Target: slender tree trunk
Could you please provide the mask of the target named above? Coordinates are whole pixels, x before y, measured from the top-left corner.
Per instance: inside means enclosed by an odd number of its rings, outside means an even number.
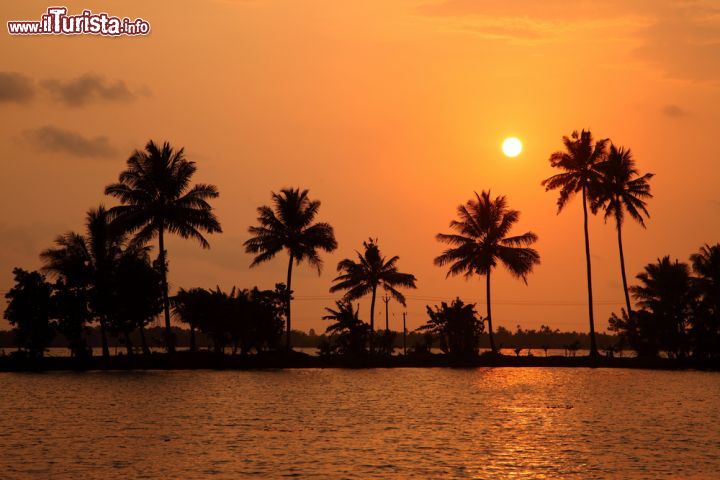
[[[132,341],[131,341],[129,332],[125,331],[127,332],[124,332],[125,342],[128,357],[133,355],[133,346]]]
[[[150,355],[150,351],[147,344],[145,333],[144,325],[142,323],[139,328],[140,332],[141,344],[142,350],[144,355]]]
[[[626,274],[622,238],[621,225],[618,221],[617,227],[618,241],[620,262],[624,293],[626,303],[628,319],[631,317],[632,309],[628,289]]]
[[[386,329],[385,327],[386,333],[389,333],[389,312],[388,308],[389,302],[389,298],[387,298],[383,301],[385,301],[385,311]]]
[[[487,271],[486,278],[486,294],[487,316],[488,327],[489,333],[489,337],[491,349],[493,353],[497,353],[497,351],[494,340],[493,328],[492,324],[491,303],[491,291],[490,270]]]
[[[590,252],[587,205],[587,194],[586,189],[584,186],[582,190],[583,200],[584,230],[586,260],[587,280],[588,298],[590,337],[590,356],[598,356],[595,334],[594,315],[593,303],[592,282],[591,261]]]
[[[293,262],[294,258],[292,254],[290,254],[288,267],[287,274],[287,281],[286,285],[287,289],[287,295],[286,318],[287,322],[286,327],[286,349],[289,350],[292,348],[291,345],[291,302],[292,293],[291,292],[291,285]]]
[[[174,353],[175,347],[173,335],[170,322],[170,314],[167,277],[166,258],[164,243],[164,227],[162,224],[159,229],[159,256],[161,272],[163,296],[164,317],[165,323],[165,334],[166,348],[168,353]]]
[[[192,352],[196,352],[196,341],[195,328],[194,324],[190,324],[190,351]]]
[[[102,354],[103,358],[108,359],[110,355],[108,342],[107,335],[106,323],[106,319],[104,315],[100,315],[99,321],[100,323],[100,329],[102,350]]]
[[[371,301],[370,324],[371,329],[370,334],[370,352],[374,352],[374,319],[375,311],[376,295],[377,285],[373,286]]]
[[[372,292],[371,302],[370,323],[371,329],[371,333],[374,332],[374,319],[375,311],[374,311],[376,300],[376,286],[374,286]]]

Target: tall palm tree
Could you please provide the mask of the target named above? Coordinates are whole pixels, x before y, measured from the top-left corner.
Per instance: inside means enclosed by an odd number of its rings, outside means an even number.
[[[202,233],[221,233],[221,226],[208,201],[218,197],[218,190],[214,185],[202,184],[190,185],[192,177],[197,170],[196,163],[186,159],[183,148],[175,151],[167,141],[160,147],[151,140],[146,145],[144,151],[136,150],[127,161],[127,167],[119,176],[118,182],[107,186],[104,193],[119,199],[122,205],[111,208],[110,214],[124,231],[135,234],[135,243],[144,244],[157,236],[159,247],[158,258],[162,275],[163,305],[166,333],[166,347],[169,352],[174,352],[174,342],[171,329],[167,274],[167,260],[164,242],[166,232],[177,234],[181,237],[196,239],[204,249],[210,246]]]
[[[590,131],[583,130],[579,133],[575,130],[570,137],[564,136],[563,141],[566,151],[557,151],[550,156],[550,163],[552,167],[560,169],[562,173],[554,175],[542,181],[542,185],[546,187],[546,191],[559,189],[560,193],[557,201],[558,215],[576,193],[582,193],[585,247],[590,335],[590,356],[598,356],[595,334],[592,287],[592,279],[588,223],[588,211],[587,204],[592,200],[598,185],[600,174],[598,167],[599,163],[605,159],[607,139],[594,141],[593,137]]]
[[[459,219],[451,221],[450,226],[457,233],[449,234],[437,234],[436,239],[451,246],[435,259],[434,263],[438,266],[450,265],[447,276],[464,275],[466,279],[476,275],[484,275],[486,279],[487,317],[491,349],[497,352],[493,334],[491,306],[491,270],[501,262],[512,275],[527,283],[527,276],[540,261],[539,253],[530,246],[537,241],[537,235],[529,231],[517,236],[508,236],[514,224],[518,221],[520,213],[516,210],[509,209],[505,195],[492,199],[489,191],[484,191],[463,205],[458,206],[457,211]]]
[[[40,255],[44,263],[43,270],[49,273],[63,278],[68,287],[85,290],[90,300],[89,308],[100,324],[102,351],[104,358],[110,357],[107,336],[108,318],[112,294],[112,277],[114,270],[121,258],[126,236],[112,228],[108,211],[102,205],[97,208],[88,210],[86,218],[86,234],[68,232],[56,238],[56,247],[44,250]]]
[[[605,160],[601,161],[598,166],[600,173],[600,181],[592,207],[593,213],[602,208],[604,212],[604,218],[606,222],[609,217],[615,217],[622,279],[628,317],[632,312],[626,274],[622,237],[622,227],[626,212],[645,229],[644,217],[649,217],[646,200],[652,198],[649,181],[655,174],[647,173],[641,176],[635,165],[631,150],[616,146],[611,144],[609,152]]]
[[[257,254],[250,267],[258,265],[271,259],[282,250],[287,250],[289,257],[286,288],[287,295],[286,312],[286,348],[291,349],[291,305],[292,293],[291,286],[293,262],[297,264],[306,261],[317,269],[319,276],[323,263],[317,251],[333,252],[337,247],[332,226],[325,222],[312,223],[319,212],[320,201],[308,199],[308,190],[285,188],[278,193],[272,192],[273,206],[262,206],[258,208],[258,225],[249,227],[249,233],[253,236],[244,243],[247,253]]]
[[[394,256],[388,259],[382,255],[376,240],[370,239],[363,243],[364,253],[356,252],[358,260],[344,259],[337,264],[337,272],[344,272],[334,279],[335,284],[330,288],[330,292],[336,292],[342,290],[347,290],[344,296],[345,300],[352,301],[371,293],[370,322],[371,335],[374,334],[374,319],[377,288],[381,287],[403,306],[407,305],[404,295],[395,287],[416,288],[416,277],[411,274],[399,272],[397,265],[400,256]]]

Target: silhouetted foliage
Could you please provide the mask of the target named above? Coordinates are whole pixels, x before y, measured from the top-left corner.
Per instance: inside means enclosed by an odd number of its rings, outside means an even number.
[[[475,304],[465,304],[458,297],[449,305],[445,302],[433,308],[426,306],[427,313],[429,318],[426,324],[418,328],[417,331],[430,333],[439,338],[441,351],[457,358],[469,358],[477,355],[480,342],[480,338],[484,328],[484,324],[475,311]]]
[[[629,288],[640,309],[629,315],[623,310],[620,316],[613,314],[610,320],[610,329],[620,333],[640,356],[657,356],[661,351],[671,358],[686,358],[692,353],[702,358],[719,354],[717,339],[717,325],[712,315],[712,303],[718,304],[713,296],[720,273],[720,263],[712,256],[718,254],[707,246],[691,258],[696,271],[701,275],[697,278],[691,277],[688,264],[675,260],[671,261],[669,256],[658,259],[656,263],[648,264],[637,277],[640,283]]]
[[[335,284],[330,288],[330,292],[345,290],[344,299],[350,301],[358,299],[370,293],[371,297],[370,314],[370,334],[374,334],[374,322],[376,295],[378,286],[388,293],[403,306],[407,303],[404,296],[397,287],[410,288],[416,288],[416,279],[414,275],[398,271],[397,263],[400,257],[394,256],[388,259],[382,255],[376,239],[370,239],[363,243],[364,252],[360,253],[356,250],[357,262],[347,258],[338,262],[337,271],[343,273],[332,280]]]
[[[190,342],[189,349],[193,352],[197,350],[196,334],[196,330],[204,321],[206,313],[210,306],[209,302],[210,292],[202,288],[194,288],[187,290],[180,288],[171,301],[174,315],[190,327]]]
[[[181,289],[173,299],[174,312],[182,321],[191,325],[191,349],[195,349],[195,327],[206,334],[211,341],[215,352],[220,355],[229,345],[234,355],[239,351],[244,355],[253,350],[257,352],[278,349],[283,332],[286,291],[283,284],[278,284],[275,290],[242,290],[234,288],[229,292],[224,292],[218,287],[214,290],[195,288],[188,290]]]
[[[36,271],[31,272],[18,268],[13,269],[15,285],[4,295],[8,302],[4,317],[14,328],[19,349],[26,350],[32,357],[42,357],[45,351],[55,334],[53,325],[51,321],[52,309],[52,285],[48,283],[43,275]]]
[[[595,333],[592,286],[591,262],[589,240],[587,202],[592,202],[600,182],[599,164],[605,159],[608,139],[599,140],[595,142],[590,131],[583,130],[579,133],[575,130],[570,137],[563,137],[565,151],[554,152],[550,157],[551,167],[561,169],[562,173],[554,175],[542,181],[542,185],[546,187],[546,191],[559,189],[560,193],[557,201],[558,215],[577,192],[582,194],[587,279],[590,337],[591,341],[590,352],[591,356],[598,356]]]
[[[637,169],[630,149],[618,148],[611,144],[609,153],[604,160],[599,163],[598,168],[600,173],[599,184],[595,190],[592,205],[593,214],[603,208],[605,222],[610,217],[614,217],[616,225],[621,272],[627,312],[632,315],[632,309],[626,275],[622,236],[622,228],[626,212],[644,228],[645,224],[643,217],[649,217],[646,200],[651,198],[649,180],[655,175],[649,172],[641,176]]]
[[[166,337],[166,348],[171,352],[175,350],[171,331],[167,277],[168,264],[164,242],[164,236],[166,232],[197,240],[203,248],[209,248],[209,244],[202,233],[221,233],[221,226],[208,201],[218,197],[219,193],[215,185],[205,184],[190,185],[197,168],[195,162],[186,159],[183,148],[175,150],[166,142],[160,147],[151,140],[146,145],[144,151],[136,150],[127,161],[127,168],[119,174],[118,182],[107,186],[104,193],[120,200],[122,204],[109,210],[116,226],[124,231],[134,234],[136,243],[143,245],[157,236],[159,248],[158,257],[162,279]]]
[[[329,313],[322,319],[334,322],[326,328],[327,339],[320,346],[320,353],[325,356],[330,355],[337,355],[355,357],[362,357],[366,355],[368,351],[367,349],[370,338],[370,330],[368,325],[359,319],[359,306],[354,311],[350,301],[344,300],[336,301],[336,309],[328,308],[324,309]]]
[[[44,250],[40,256],[44,263],[43,270],[63,280],[63,288],[71,295],[86,298],[90,316],[99,322],[102,340],[102,351],[105,358],[109,356],[107,337],[109,317],[112,312],[113,282],[113,274],[123,254],[126,241],[125,235],[111,227],[109,212],[102,205],[97,208],[88,210],[86,217],[86,231],[84,235],[74,232],[68,232],[56,238],[56,247]]]
[[[695,287],[698,299],[691,323],[691,334],[694,347],[694,355],[701,358],[712,357],[720,357],[720,244],[711,245],[703,245],[699,252],[694,254],[690,258],[695,277]]]
[[[325,222],[313,223],[320,207],[320,201],[311,201],[308,197],[308,190],[285,188],[278,193],[272,192],[273,206],[262,206],[258,208],[258,225],[249,227],[249,233],[253,236],[245,242],[246,253],[256,254],[251,267],[270,260],[281,250],[287,250],[289,257],[286,286],[286,348],[291,349],[291,325],[292,275],[293,261],[298,265],[305,260],[317,269],[319,275],[323,264],[318,251],[333,252],[337,247],[332,226]]]
[[[113,272],[111,311],[109,318],[111,331],[122,336],[129,355],[133,354],[133,345],[131,339],[131,333],[137,329],[141,331],[143,353],[149,353],[144,334],[144,328],[163,310],[163,296],[162,277],[159,266],[151,263],[146,248],[140,248],[135,245],[131,245],[123,251]]]
[[[489,192],[484,191],[479,195],[475,193],[476,199],[471,199],[464,205],[460,205],[457,210],[459,220],[453,220],[449,226],[458,233],[436,235],[437,240],[452,246],[435,259],[435,265],[440,266],[450,265],[447,276],[462,275],[469,279],[474,275],[484,275],[486,279],[487,318],[491,348],[493,352],[497,351],[493,337],[490,278],[491,271],[501,262],[511,274],[527,283],[526,277],[540,261],[539,253],[529,246],[537,242],[537,235],[529,232],[516,236],[507,236],[519,218],[520,212],[508,208],[506,199],[503,195],[492,199]]]
[[[92,315],[88,308],[89,301],[87,291],[82,288],[74,288],[69,286],[64,279],[58,279],[53,286],[52,310],[57,321],[57,331],[64,336],[72,356],[78,358],[85,358],[91,355],[92,351],[86,339],[89,332],[89,324],[92,320]]]

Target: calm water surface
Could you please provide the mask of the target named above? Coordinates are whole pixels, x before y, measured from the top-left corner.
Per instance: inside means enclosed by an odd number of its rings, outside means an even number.
[[[471,370],[431,369],[328,370],[298,370],[247,372],[188,371],[184,372],[120,372],[21,374],[0,373],[0,477],[4,479],[47,478],[57,479],[132,478],[216,479],[297,477],[304,478],[475,478],[490,479],[549,478],[591,479],[620,478],[720,478],[720,373],[596,369],[488,368]]]

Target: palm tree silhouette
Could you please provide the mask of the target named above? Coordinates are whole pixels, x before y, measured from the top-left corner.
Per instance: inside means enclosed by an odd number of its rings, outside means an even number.
[[[308,197],[308,190],[285,188],[278,193],[272,192],[273,206],[262,206],[258,208],[258,226],[249,226],[249,232],[253,236],[244,243],[247,253],[257,254],[252,263],[252,267],[272,259],[279,251],[286,249],[289,255],[286,290],[287,294],[286,321],[286,348],[291,349],[291,306],[292,292],[291,287],[293,260],[298,265],[304,260],[317,268],[318,276],[321,272],[323,263],[318,253],[318,249],[328,252],[334,251],[337,247],[332,226],[323,222],[312,224],[320,208],[320,201],[311,201]]]
[[[693,285],[688,264],[677,260],[672,261],[668,255],[658,259],[656,263],[652,263],[645,266],[644,271],[635,276],[640,283],[630,287],[630,291],[639,307],[649,313],[652,326],[659,336],[662,347],[670,355],[676,358],[687,355],[688,351],[687,334],[687,328],[692,317],[692,309],[696,302],[696,291]]]
[[[195,162],[186,160],[183,147],[175,151],[167,141],[160,147],[151,140],[146,145],[144,151],[136,150],[127,161],[127,167],[119,176],[118,182],[107,186],[104,193],[119,199],[122,205],[111,208],[110,214],[124,231],[135,234],[135,243],[144,244],[157,236],[159,247],[158,258],[162,274],[163,304],[166,334],[166,347],[169,353],[175,351],[170,322],[170,310],[167,275],[167,258],[164,242],[165,232],[174,233],[185,239],[192,238],[197,240],[203,248],[209,248],[209,244],[201,232],[220,233],[222,229],[208,201],[218,197],[219,193],[213,184],[197,184],[191,187],[190,182],[197,169]]]
[[[56,238],[56,247],[45,250],[39,255],[44,262],[43,270],[49,273],[63,278],[68,287],[82,289],[88,293],[90,308],[100,325],[102,353],[105,358],[109,357],[109,350],[107,336],[108,320],[112,298],[112,285],[114,271],[122,258],[126,235],[111,227],[109,211],[102,205],[88,211],[86,217],[86,234],[68,232]],[[135,254],[139,256],[146,254],[145,250],[128,247],[128,254]]]
[[[348,259],[341,260],[337,266],[337,272],[344,272],[334,279],[335,284],[330,288],[330,292],[336,292],[342,290],[347,290],[344,296],[345,300],[352,301],[371,293],[370,322],[371,335],[374,335],[374,326],[375,306],[377,289],[379,286],[405,307],[406,301],[404,295],[395,287],[416,288],[416,279],[414,275],[399,272],[397,266],[399,256],[394,256],[389,259],[381,255],[377,240],[370,239],[363,243],[364,253],[356,251],[358,262]]]
[[[592,281],[587,204],[595,194],[600,176],[598,165],[605,157],[607,138],[595,142],[590,131],[583,130],[579,133],[575,130],[570,137],[564,136],[563,141],[566,151],[559,151],[552,154],[549,159],[552,167],[557,168],[563,171],[542,181],[542,185],[546,187],[546,191],[559,189],[560,193],[557,201],[558,215],[577,192],[582,194],[584,226],[586,264],[590,336],[590,356],[598,356],[595,334],[592,288]]]
[[[472,199],[457,208],[459,219],[451,222],[450,227],[458,233],[451,234],[436,234],[437,241],[451,245],[443,254],[435,258],[434,263],[438,266],[450,265],[447,276],[464,275],[466,279],[476,275],[486,275],[487,317],[491,348],[493,353],[497,352],[493,335],[491,307],[491,271],[500,262],[508,269],[511,274],[527,283],[527,276],[540,261],[538,251],[528,247],[537,241],[537,235],[531,232],[516,236],[507,236],[513,226],[519,220],[519,212],[508,208],[505,196],[499,196],[492,200],[489,191],[479,194],[475,193],[476,199]]]
[[[645,224],[643,216],[649,217],[649,213],[646,207],[646,199],[652,198],[649,181],[655,174],[649,173],[640,176],[630,149],[619,148],[611,144],[609,152],[605,160],[598,164],[598,169],[601,173],[599,186],[592,202],[593,214],[602,207],[605,221],[611,216],[615,218],[616,224],[621,271],[624,293],[628,315],[632,314],[632,310],[626,275],[622,238],[622,226],[626,212],[645,229]]]

